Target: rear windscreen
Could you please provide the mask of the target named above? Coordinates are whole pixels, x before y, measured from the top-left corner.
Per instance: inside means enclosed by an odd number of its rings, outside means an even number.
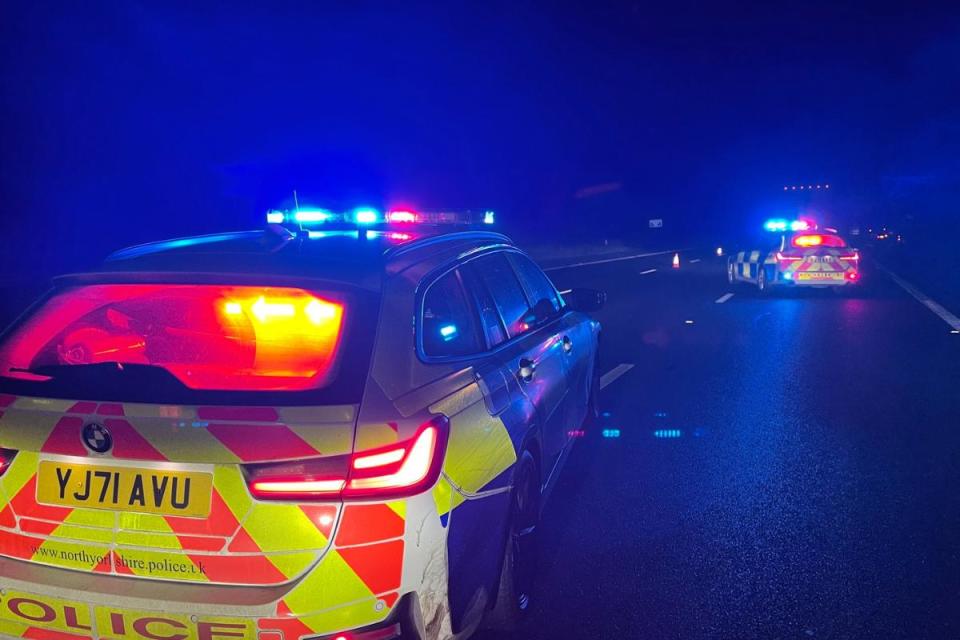
[[[96,284],[65,289],[54,293],[6,337],[0,349],[0,376],[17,381],[41,383],[63,380],[121,381],[126,378],[148,386],[154,380],[166,387],[203,392],[317,392],[334,385],[345,363],[348,371],[365,370],[369,357],[369,343],[356,331],[369,313],[359,294],[342,291],[310,291],[300,288],[206,285],[124,284]],[[342,362],[351,356],[363,362]]]

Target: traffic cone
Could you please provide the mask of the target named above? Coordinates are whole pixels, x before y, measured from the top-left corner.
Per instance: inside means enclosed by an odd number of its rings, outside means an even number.
[[[672,267],[677,270],[680,266],[680,260],[679,255],[680,254],[676,253],[675,254],[672,261]]]

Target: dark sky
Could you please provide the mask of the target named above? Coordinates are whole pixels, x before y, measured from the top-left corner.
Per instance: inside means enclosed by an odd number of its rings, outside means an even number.
[[[431,6],[402,3],[151,3],[122,1],[78,3],[4,2],[2,12],[0,123],[3,273],[17,271],[26,256],[62,268],[61,262],[95,260],[115,246],[161,236],[257,225],[266,207],[283,203],[295,187],[304,199],[335,206],[401,203],[424,207],[492,207],[545,229],[554,220],[576,228],[578,211],[605,209],[612,228],[634,217],[676,217],[690,224],[732,220],[776,207],[784,183],[830,181],[850,207],[881,208],[889,193],[956,182],[960,163],[960,11],[948,5],[801,3],[705,6],[701,3],[437,3]],[[577,190],[601,183],[620,183],[620,189],[586,206],[573,197]]]

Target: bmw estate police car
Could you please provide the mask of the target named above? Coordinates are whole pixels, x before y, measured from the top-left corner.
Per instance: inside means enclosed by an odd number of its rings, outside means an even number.
[[[7,332],[0,346],[0,629],[2,637],[164,640],[252,640],[435,638],[466,637],[482,623],[509,627],[528,605],[536,525],[543,496],[572,445],[570,433],[595,410],[598,324],[582,312],[600,307],[598,292],[572,292],[563,299],[538,266],[501,234],[481,231],[420,236],[413,211],[389,227],[308,231],[281,227],[153,243],[119,251],[93,272],[66,276]],[[270,213],[274,223],[328,220],[329,212]]]
[[[829,287],[839,288],[856,284],[860,282],[860,252],[847,245],[846,241],[832,229],[819,231],[814,224],[803,220],[788,222],[784,220],[770,220],[765,225],[766,232],[779,232],[778,239],[772,248],[768,242],[764,249],[741,251],[729,257],[727,261],[727,277],[729,283],[747,282],[755,284],[762,293],[775,286],[810,287],[818,288]]]

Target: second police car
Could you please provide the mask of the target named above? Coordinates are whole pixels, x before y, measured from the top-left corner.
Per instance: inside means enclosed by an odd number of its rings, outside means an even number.
[[[570,433],[595,411],[598,323],[585,314],[603,302],[598,291],[574,291],[563,298],[535,263],[500,233],[468,232],[423,235],[416,222],[443,218],[397,211],[389,226],[303,229],[300,224],[327,224],[339,215],[321,209],[271,213],[268,229],[154,243],[119,251],[95,271],[58,278],[53,289],[6,333],[0,347],[0,631],[3,637],[130,640],[260,640],[434,638],[467,637],[482,623],[509,628],[529,605],[539,509],[572,444]],[[351,215],[361,225],[378,222],[379,213],[364,209]]]
[[[774,287],[787,287],[840,288],[858,284],[860,280],[860,254],[858,250],[848,246],[845,240],[832,229],[819,230],[815,224],[806,220],[791,221],[777,219],[766,221],[764,228],[767,233],[764,239],[759,241],[756,248],[736,252],[727,258],[727,277],[730,284],[745,282],[755,284],[762,294]]]

